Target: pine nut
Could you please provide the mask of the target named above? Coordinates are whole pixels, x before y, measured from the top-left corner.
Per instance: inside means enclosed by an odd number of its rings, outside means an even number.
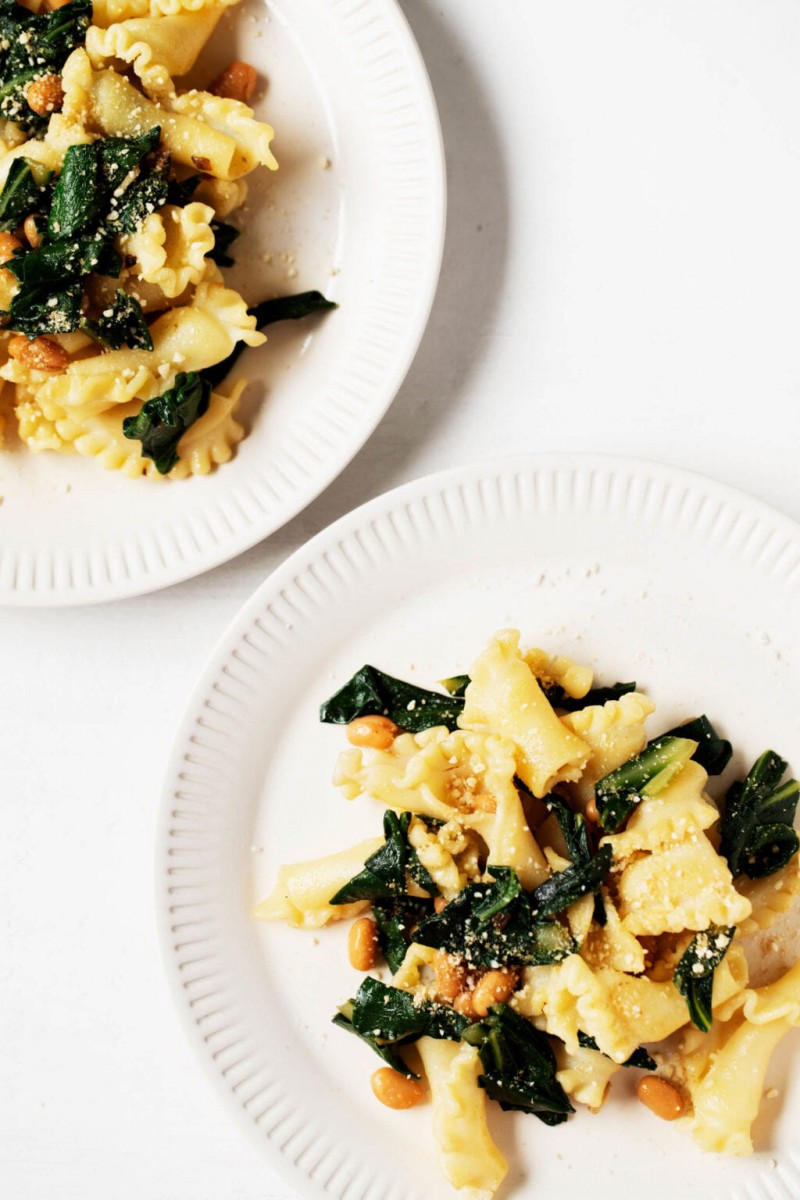
[[[251,65],[240,60],[234,60],[226,67],[208,89],[211,93],[221,97],[235,100],[246,103],[250,100],[255,90],[257,82],[257,72]]]
[[[397,726],[388,718],[380,715],[369,715],[357,718],[347,726],[347,736],[350,743],[356,746],[384,750],[390,747],[399,731]]]
[[[374,1094],[379,1101],[386,1106],[393,1109],[407,1109],[420,1103],[424,1096],[424,1090],[422,1084],[419,1080],[410,1079],[389,1067],[378,1069],[371,1077],[371,1085]]]
[[[505,1003],[513,993],[516,988],[517,982],[515,973],[509,970],[490,970],[479,981],[472,994],[472,1001],[476,1014],[480,1017],[487,1016],[491,1005]]]
[[[637,1087],[637,1095],[640,1101],[662,1120],[672,1121],[682,1116],[685,1110],[685,1102],[680,1092],[666,1080],[658,1076],[649,1075],[642,1078]]]
[[[34,80],[27,87],[25,97],[30,108],[39,115],[47,115],[57,111],[62,107],[64,96],[61,77],[55,74],[50,74]]]
[[[374,966],[377,958],[377,925],[375,921],[367,916],[356,920],[350,928],[348,936],[348,954],[350,963],[353,968],[360,971],[368,971]]]
[[[60,344],[45,336],[40,336],[31,341],[25,337],[20,335],[11,339],[8,345],[9,355],[30,369],[51,372],[63,372],[69,362],[69,356]]]

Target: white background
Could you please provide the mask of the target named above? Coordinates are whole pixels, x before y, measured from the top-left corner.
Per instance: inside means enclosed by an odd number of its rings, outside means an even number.
[[[205,577],[150,597],[94,609],[0,613],[0,743],[2,747],[0,1003],[0,1196],[14,1200],[286,1200],[295,1194],[278,1181],[219,1108],[184,1043],[161,976],[153,919],[152,842],[161,778],[176,723],[211,647],[252,589],[292,550],[339,515],[387,488],[445,465],[524,450],[606,449],[691,467],[743,488],[800,519],[797,461],[800,432],[800,8],[789,0],[405,0],[404,7],[428,65],[440,109],[447,151],[450,204],[444,267],[430,326],[414,366],[386,419],[349,469],[312,507],[263,545]]]

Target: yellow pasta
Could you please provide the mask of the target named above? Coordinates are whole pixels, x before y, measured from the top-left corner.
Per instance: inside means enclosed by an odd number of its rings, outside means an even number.
[[[344,919],[365,908],[363,903],[333,906],[328,902],[361,868],[368,857],[377,851],[383,843],[383,838],[373,838],[361,842],[349,849],[314,860],[282,867],[272,894],[254,907],[252,915],[259,920],[284,920],[293,925],[308,928],[318,928],[332,920]]]

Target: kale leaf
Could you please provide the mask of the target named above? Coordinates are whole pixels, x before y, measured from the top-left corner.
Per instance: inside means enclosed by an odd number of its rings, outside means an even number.
[[[685,997],[692,1022],[704,1033],[710,1030],[713,1018],[712,1009],[713,978],[714,972],[724,957],[730,945],[735,931],[734,927],[727,928],[711,925],[708,930],[696,934],[678,963],[673,975],[673,982],[678,991]]]
[[[414,934],[414,941],[463,957],[470,966],[485,968],[521,964],[540,965],[559,961],[575,951],[577,946],[567,928],[556,922],[544,922],[534,908],[536,893],[526,893],[512,868],[489,865],[487,869],[495,882],[466,885],[440,913],[432,915],[421,921]]]
[[[657,1069],[657,1064],[644,1048],[640,1046],[620,1065],[624,1067],[631,1067],[651,1071]],[[582,1047],[602,1053],[595,1039],[582,1031],[578,1031],[578,1043]]]
[[[617,700],[622,696],[636,690],[636,682],[619,682],[609,686],[592,688],[581,698],[570,697],[560,685],[552,684],[547,686],[543,685],[543,689],[548,700],[555,708],[569,712],[573,712],[592,705],[601,705],[612,700]]]
[[[449,677],[440,681],[441,686],[445,688],[449,695],[460,698],[465,696],[466,689],[471,681],[469,674],[464,674]]]
[[[416,1078],[396,1052],[396,1048],[411,1043],[424,1036],[440,1039],[458,1041],[468,1024],[467,1020],[450,1007],[428,1001],[418,1004],[410,993],[384,984],[369,976],[362,983],[355,997],[340,1009],[333,1022],[357,1035],[395,1069],[409,1077]]]
[[[556,817],[566,844],[569,857],[573,865],[587,863],[592,857],[585,817],[580,813],[574,812],[566,802],[554,794],[550,794],[544,798],[544,803],[548,809]]]
[[[611,869],[613,858],[612,847],[607,845],[602,847],[594,857],[580,862],[575,862],[563,871],[554,873],[530,894],[529,898],[537,921],[555,915],[587,895],[597,892]]]
[[[0,196],[0,231],[7,232],[23,222],[25,217],[42,205],[42,198],[45,193],[52,173],[37,163],[22,157],[13,159]]]
[[[74,281],[58,288],[53,282],[45,287],[23,285],[14,296],[10,308],[13,329],[31,339],[43,334],[69,332],[77,328],[80,322],[83,291],[81,283]],[[7,262],[6,267],[10,268],[12,264]]]
[[[396,725],[409,732],[418,732],[433,726],[444,725],[453,731],[457,726],[457,719],[463,708],[463,699],[429,691],[391,676],[366,664],[350,680],[320,707],[320,720],[327,723],[347,724],[358,717],[373,714],[389,716]]]
[[[211,386],[195,372],[177,374],[173,387],[161,395],[145,402],[138,415],[127,417],[123,420],[123,433],[126,438],[141,440],[143,456],[153,460],[160,474],[167,474],[178,461],[177,446],[184,433],[209,409]]]
[[[112,307],[104,311],[97,320],[85,319],[82,324],[84,329],[102,346],[107,349],[118,349],[125,345],[152,351],[153,347],[152,339],[141,308],[137,299],[118,288]]]
[[[0,117],[16,122],[29,134],[44,131],[48,118],[33,111],[27,103],[26,90],[32,80],[50,74],[59,74],[69,54],[84,42],[92,11],[91,0],[75,0],[51,12],[43,11],[36,14],[11,0],[3,0],[0,8]]]
[[[721,774],[727,766],[732,756],[732,746],[728,740],[720,738],[707,716],[701,716],[687,721],[667,731],[661,736],[671,736],[686,737],[696,741],[698,745],[692,757],[696,761],[711,775]]]
[[[613,833],[619,830],[631,812],[642,799],[656,795],[681,771],[697,749],[697,742],[690,739],[665,735],[650,741],[643,751],[597,782],[595,786],[595,800],[602,827],[606,832]]]
[[[228,252],[232,244],[240,235],[240,230],[230,224],[213,219],[210,226],[215,238],[215,245],[207,256],[218,265],[228,267],[234,265],[234,259]]]
[[[727,792],[721,826],[720,853],[725,857],[734,876],[743,873],[753,879],[766,877],[784,866],[798,850],[800,840],[792,827],[800,790],[800,783],[792,778],[781,784],[787,765],[786,761],[771,750],[767,750],[756,761],[744,781],[734,783]]]
[[[413,937],[416,925],[432,911],[432,900],[409,896],[398,896],[388,899],[374,900],[372,904],[372,913],[378,929],[378,942],[387,964],[393,975],[400,968]]]
[[[385,841],[383,846],[367,859],[363,869],[337,892],[329,902],[335,905],[400,896],[407,892],[406,872],[433,897],[440,893],[433,879],[419,861],[415,851],[409,844],[407,834],[412,817],[410,813],[397,814],[389,810],[384,813],[383,825]]]
[[[467,1028],[461,1039],[478,1049],[484,1071],[478,1078],[479,1085],[506,1110],[516,1110],[531,1113],[550,1126],[562,1123],[575,1111],[563,1089],[556,1079],[556,1059],[548,1038],[506,1004],[492,1006],[486,1019]]]

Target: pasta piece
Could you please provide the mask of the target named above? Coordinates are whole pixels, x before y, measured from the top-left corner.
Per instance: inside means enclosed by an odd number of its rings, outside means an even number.
[[[528,968],[525,973],[525,987],[515,995],[514,1006],[523,1014],[534,1018],[551,1034],[562,1039],[571,1053],[578,1048],[578,1031],[594,1037],[600,1050],[619,1063],[624,1062],[642,1042],[660,1041],[686,1024],[689,1018],[686,1002],[671,982],[656,983],[643,976],[635,976],[604,967],[593,969],[576,954],[550,966]],[[714,974],[713,1001],[715,1007],[744,989],[747,982],[747,965],[740,948],[733,945]]]
[[[147,17],[171,17],[181,13],[199,15],[209,10],[221,10],[239,2],[239,0],[94,0],[92,20],[94,25],[105,28],[115,23],[131,19]]]
[[[645,950],[636,937],[624,929],[615,905],[608,890],[603,888],[602,896],[606,920],[605,926],[593,925],[582,943],[581,955],[592,967],[608,967],[621,972],[640,974],[645,970]]]
[[[148,95],[155,98],[174,93],[173,76],[181,76],[189,72],[218,22],[222,8],[209,6],[197,12],[154,17],[150,16],[131,18],[104,28],[93,26],[88,29],[85,44],[92,66],[96,69],[114,65],[119,61],[130,65]]]
[[[230,460],[235,446],[244,437],[244,429],[234,416],[242,393],[247,385],[247,379],[240,378],[232,385],[228,394],[212,392],[208,411],[185,432],[178,445],[179,461],[168,474],[168,478],[177,479],[208,474],[213,468]]]
[[[645,798],[634,809],[623,832],[604,837],[600,844],[612,846],[615,863],[623,862],[639,850],[653,853],[676,842],[695,839],[719,820],[719,813],[715,806],[708,801],[703,790],[707,781],[707,773],[697,762],[689,761],[682,770],[658,796]]]
[[[568,657],[551,655],[542,649],[534,648],[525,653],[524,660],[538,680],[544,686],[558,685],[572,699],[582,699],[591,688],[593,681],[593,672],[591,668],[576,663]]]
[[[227,171],[219,171],[212,168],[212,174],[224,179],[235,179],[252,171],[256,166],[262,165],[276,171],[278,165],[271,150],[271,144],[274,134],[272,127],[255,119],[253,110],[243,102],[214,95],[208,92],[192,90],[188,92],[166,98],[163,103],[171,112],[195,119],[196,123],[216,130],[232,139],[236,147],[235,156]]]
[[[645,746],[647,739],[644,722],[655,709],[653,702],[644,694],[633,692],[601,705],[592,705],[561,717],[562,723],[590,747],[590,754],[584,770],[579,779],[572,781],[567,789],[571,800],[583,811],[594,796],[594,789],[597,781],[639,753]]]
[[[718,855],[703,833],[630,861],[616,879],[623,929],[635,935],[657,935],[664,932],[701,931],[711,925],[734,926],[750,915],[751,903],[736,891],[726,862]]]
[[[329,901],[348,881],[362,869],[364,862],[384,844],[384,838],[371,838],[343,851],[310,861],[282,866],[272,893],[252,910],[253,918],[260,920],[284,920],[295,927],[318,928],[331,921],[351,916],[367,907],[366,901],[332,907]]]
[[[422,821],[414,817],[409,824],[408,837],[420,860],[444,896],[449,900],[479,873],[476,853],[470,837],[470,831],[464,829],[459,822],[452,820],[438,827],[430,828]]]
[[[517,774],[536,797],[542,798],[559,782],[578,778],[589,757],[589,747],[559,720],[519,651],[519,633],[506,630],[495,637],[473,665],[470,683],[466,690],[465,706],[459,721],[461,728],[486,733],[494,732],[514,743]]]
[[[214,217],[213,209],[201,203],[191,202],[183,207],[165,205],[162,209],[147,216],[137,231],[120,239],[120,248],[123,254],[132,255],[138,261],[133,275],[159,287],[167,298],[175,298],[184,292],[189,285],[199,283],[204,274],[205,256],[213,250],[215,239],[210,223]]]
[[[242,179],[229,181],[221,180],[206,176],[202,178],[197,188],[193,194],[193,199],[210,206],[218,218],[224,219],[235,210],[243,205],[247,197],[248,190],[246,181]]]
[[[15,412],[17,418],[19,436],[32,451],[41,451],[46,450],[67,453],[74,451],[70,441],[64,438],[58,433],[55,423],[47,419],[34,399],[23,399],[16,405]]]
[[[790,910],[800,892],[800,855],[795,854],[787,864],[774,874],[765,878],[752,880],[743,875],[736,879],[737,890],[751,903],[752,909],[751,915],[739,924],[739,932],[744,935],[767,930],[783,915]]]
[[[402,963],[392,979],[392,985],[396,987],[414,994],[422,999],[436,999],[435,991],[426,982],[425,975],[431,971],[437,954],[435,949],[412,942],[407,950]]]
[[[491,1200],[507,1173],[508,1164],[492,1140],[486,1120],[484,1091],[478,1086],[477,1079],[482,1070],[477,1050],[465,1043],[456,1043],[423,1037],[417,1043],[432,1095],[434,1131],[445,1176],[464,1200]]]
[[[607,1098],[611,1078],[621,1069],[619,1065],[598,1051],[579,1046],[574,1051],[570,1051],[562,1044],[556,1043],[554,1047],[559,1069],[556,1074],[556,1078],[571,1099],[586,1105],[594,1112],[598,1112]]]

